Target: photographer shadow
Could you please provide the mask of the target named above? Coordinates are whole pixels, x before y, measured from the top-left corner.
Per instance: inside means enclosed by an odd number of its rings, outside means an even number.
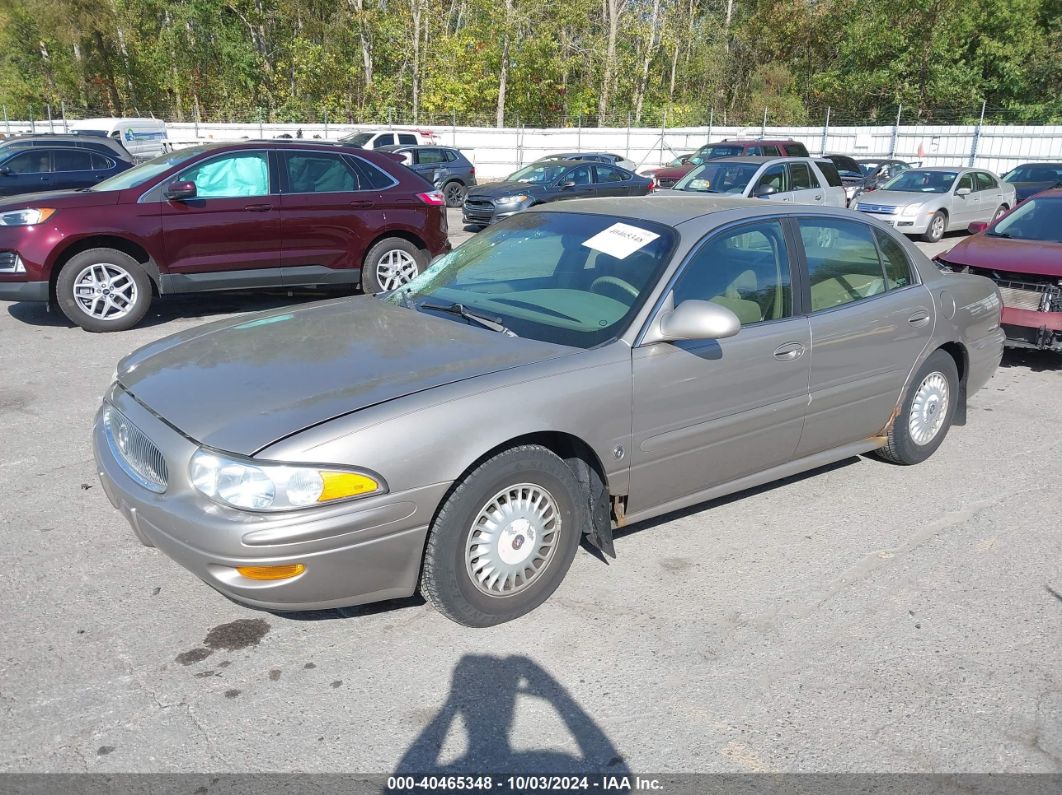
[[[486,775],[521,774],[588,775],[598,773],[621,776],[630,774],[626,763],[603,731],[556,680],[529,658],[521,656],[464,655],[455,667],[447,700],[402,757],[395,771],[395,776],[444,775]],[[512,745],[518,696],[536,699],[554,710],[567,729],[568,737],[542,736],[540,749],[516,750]],[[447,748],[463,746],[463,754],[443,763]],[[448,744],[460,717],[466,736]],[[558,750],[557,746],[569,746],[572,739],[579,753]],[[523,716],[527,720],[541,718],[539,709]]]

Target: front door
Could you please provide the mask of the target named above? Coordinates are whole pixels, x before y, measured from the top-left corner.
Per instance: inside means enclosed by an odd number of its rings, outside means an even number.
[[[176,202],[162,197],[162,220],[167,270],[179,279],[174,282],[177,289],[220,289],[245,284],[249,286],[281,284],[280,273],[283,246],[279,197],[271,187],[269,157],[266,151],[238,151],[216,156],[192,165],[171,181],[190,181],[196,183],[197,197]]]
[[[808,318],[794,315],[789,250],[781,221],[771,219],[729,228],[711,236],[688,258],[672,292],[673,306],[690,299],[713,301],[735,312],[743,325],[736,336],[715,341],[660,343],[636,347],[633,352],[634,427],[629,513],[668,504],[710,488],[788,462],[795,454],[807,405],[811,342]]]
[[[971,171],[960,176],[953,189],[952,204],[952,211],[948,224],[948,230],[964,229],[979,217],[979,197],[975,190],[974,177]],[[971,192],[959,196],[958,191],[967,189]]]
[[[752,187],[749,196],[757,198],[763,198],[776,201],[793,202],[793,197],[790,191],[788,175],[785,164],[779,163],[769,167],[763,171]],[[764,188],[774,189],[772,193],[756,196]]]
[[[810,388],[811,399],[798,452],[801,457],[881,434],[893,413],[906,379],[932,335],[935,309],[930,292],[913,278],[911,266],[902,245],[889,234],[858,220],[808,216],[797,219],[808,273],[810,319],[813,348]]]
[[[21,151],[0,164],[0,195],[12,195],[49,190],[52,186],[51,150],[31,148]]]
[[[85,149],[65,148],[53,149],[53,181],[56,186],[73,189],[78,189],[91,186],[99,180],[104,164],[102,156],[96,155]],[[99,170],[92,169],[94,164],[100,166]]]
[[[631,178],[617,168],[608,165],[596,164],[594,167],[596,174],[597,191],[595,195],[602,196],[624,196],[631,195]]]
[[[315,151],[293,151],[280,153],[282,182],[281,215],[285,234],[283,260],[285,284],[353,283],[357,281],[367,245],[382,231],[385,221],[378,190],[362,184],[359,172],[340,154]]]
[[[581,198],[596,195],[596,189],[592,175],[593,165],[587,164],[571,169],[558,179],[558,185],[569,185],[562,188],[553,196],[554,200]]]

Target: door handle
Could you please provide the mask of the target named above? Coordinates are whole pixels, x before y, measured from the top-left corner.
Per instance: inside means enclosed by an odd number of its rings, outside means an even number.
[[[264,203],[260,204],[252,204],[245,206],[244,210],[255,212],[263,212],[268,211],[272,209],[272,205],[268,203]]]
[[[800,342],[791,342],[782,345],[775,350],[773,354],[774,358],[785,361],[798,359],[804,354],[805,348]]]
[[[821,201],[822,199],[822,194],[819,194],[814,197],[816,201]]]
[[[920,310],[912,314],[908,319],[909,323],[914,326],[920,326],[924,325],[929,321],[930,317],[929,313],[925,310]]]
[[[355,200],[350,202],[350,207],[358,209],[365,209],[369,208],[373,206],[372,202],[368,200]]]

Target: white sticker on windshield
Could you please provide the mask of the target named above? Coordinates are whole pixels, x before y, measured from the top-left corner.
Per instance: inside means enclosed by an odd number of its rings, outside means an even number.
[[[619,259],[623,259],[659,237],[656,233],[623,223],[616,223],[583,242],[582,245]]]

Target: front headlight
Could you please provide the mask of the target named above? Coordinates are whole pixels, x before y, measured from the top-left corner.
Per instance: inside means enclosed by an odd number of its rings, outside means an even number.
[[[193,455],[190,465],[191,480],[196,489],[213,500],[238,509],[256,511],[282,511],[311,507],[347,499],[382,493],[387,489],[381,478],[363,472],[338,468],[291,465],[240,459],[205,449],[200,449]]]
[[[52,208],[28,208],[26,209],[18,210],[0,213],[0,226],[30,226],[42,223],[52,216],[57,211]]]
[[[901,216],[909,217],[918,215],[923,210],[923,204],[919,203],[904,206],[901,212]]]
[[[525,194],[519,194],[511,196],[496,199],[496,203],[500,205],[509,205],[521,203],[527,200],[529,196]]]

